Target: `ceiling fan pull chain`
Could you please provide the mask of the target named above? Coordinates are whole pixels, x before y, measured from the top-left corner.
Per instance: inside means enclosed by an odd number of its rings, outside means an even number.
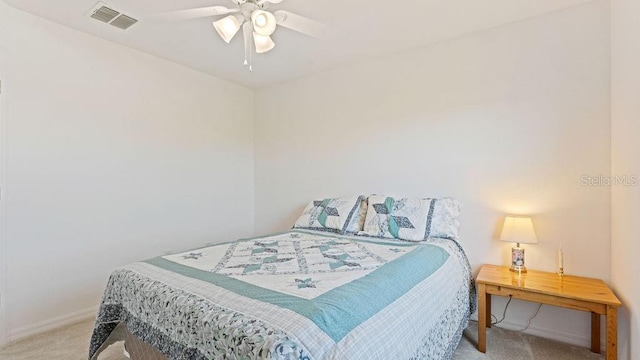
[[[251,73],[253,70],[252,64],[253,52],[253,47],[251,46],[249,46],[249,63],[249,69]]]
[[[251,70],[252,72],[252,67],[250,54],[251,48],[251,35],[250,37],[251,29],[251,23],[246,21],[243,25],[243,33],[245,49],[245,59],[244,64],[245,66],[249,65],[250,72]]]

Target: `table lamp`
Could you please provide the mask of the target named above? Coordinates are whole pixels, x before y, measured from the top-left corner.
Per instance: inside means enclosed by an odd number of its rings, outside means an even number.
[[[501,241],[516,243],[516,247],[512,247],[511,265],[510,270],[520,272],[526,272],[525,261],[525,249],[521,248],[519,244],[534,244],[538,242],[531,218],[527,216],[506,216],[500,237]]]

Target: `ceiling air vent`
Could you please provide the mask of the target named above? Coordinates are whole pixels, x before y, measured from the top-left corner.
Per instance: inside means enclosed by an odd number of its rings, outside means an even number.
[[[113,7],[107,5],[99,1],[87,14],[88,18],[89,17],[108,24],[121,29],[125,30],[133,25],[139,21],[130,16],[121,13],[120,11],[113,9]]]
[[[138,22],[138,20],[132,18],[126,15],[120,15],[114,20],[109,24],[124,30],[128,29],[131,26]]]
[[[108,23],[121,14],[119,12],[105,6],[101,6],[93,12],[90,16],[90,17],[103,22]]]

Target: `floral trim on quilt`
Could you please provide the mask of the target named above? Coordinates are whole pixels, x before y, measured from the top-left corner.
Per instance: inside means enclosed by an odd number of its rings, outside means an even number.
[[[469,284],[469,291],[468,295],[469,299],[469,315],[475,313],[477,309],[477,295],[475,283],[472,268],[462,246],[458,241],[449,239],[436,239],[435,242],[447,245],[450,249],[452,249],[451,253],[458,258],[459,262],[464,265],[465,269],[465,277],[464,281]]]
[[[455,303],[459,305],[449,308],[440,318],[439,322],[441,326],[435,328],[423,337],[422,346],[416,350],[415,354],[409,360],[421,360],[425,359],[434,360],[444,360],[451,359],[460,340],[462,335],[462,331],[469,325],[470,314],[466,305],[468,298],[468,289],[460,288],[456,295]]]
[[[89,358],[92,359],[100,347],[119,323],[123,322],[131,333],[153,346],[172,360],[192,359],[275,360],[309,360],[305,350],[282,331],[268,326],[263,322],[240,313],[220,307],[199,296],[172,288],[160,282],[149,279],[129,270],[121,269],[115,271],[110,277],[96,321],[96,326],[91,340]]]

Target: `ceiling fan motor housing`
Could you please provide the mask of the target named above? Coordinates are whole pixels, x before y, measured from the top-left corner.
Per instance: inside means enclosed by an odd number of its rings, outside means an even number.
[[[254,3],[250,2],[245,2],[245,3],[241,5],[241,12],[245,19],[250,20],[252,15],[254,11],[259,10],[262,8],[258,5]]]

